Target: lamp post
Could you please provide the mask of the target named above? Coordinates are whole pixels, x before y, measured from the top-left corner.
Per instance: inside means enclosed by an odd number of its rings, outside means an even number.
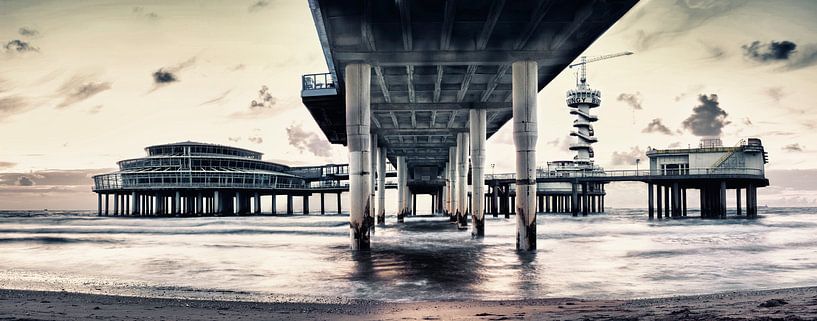
[[[639,168],[640,158],[638,158],[635,160],[636,166],[636,174],[637,176],[639,172]]]
[[[490,165],[492,169],[492,179],[494,176],[494,171],[495,163],[491,163]]]

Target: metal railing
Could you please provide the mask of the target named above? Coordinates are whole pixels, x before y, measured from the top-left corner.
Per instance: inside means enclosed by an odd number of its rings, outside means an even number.
[[[93,191],[101,190],[164,189],[207,188],[246,189],[302,189],[307,186],[302,179],[279,175],[272,173],[240,173],[218,172],[152,172],[130,173],[114,173],[98,175],[93,177],[94,183]]]
[[[302,90],[309,90],[324,89],[335,88],[335,83],[332,77],[331,73],[321,73],[317,74],[307,74],[302,76]]]
[[[638,170],[619,170],[597,171],[561,171],[541,172],[537,174],[537,178],[574,178],[623,177],[644,178],[668,176],[700,176],[723,175],[746,175],[762,177],[764,176],[762,169],[754,168],[692,168],[690,169]],[[502,180],[515,179],[515,173],[504,173],[502,174],[489,174],[485,175],[485,180]]]

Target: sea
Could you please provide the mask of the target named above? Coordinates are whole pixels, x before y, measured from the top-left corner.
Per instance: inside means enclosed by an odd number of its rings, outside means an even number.
[[[758,219],[751,220],[732,216],[725,220],[700,219],[693,209],[685,219],[648,220],[644,209],[609,209],[606,213],[580,217],[558,214],[538,214],[536,252],[515,251],[516,218],[486,216],[484,239],[473,239],[469,230],[459,230],[443,216],[408,217],[405,223],[397,224],[394,216],[387,216],[387,225],[375,227],[371,252],[351,252],[347,215],[316,215],[170,218],[100,217],[89,211],[0,211],[0,288],[75,292],[169,298],[243,300],[279,302],[316,302],[356,300],[377,300],[395,302],[453,300],[495,300],[562,297],[593,299],[627,299],[817,285],[817,208],[762,208]]]

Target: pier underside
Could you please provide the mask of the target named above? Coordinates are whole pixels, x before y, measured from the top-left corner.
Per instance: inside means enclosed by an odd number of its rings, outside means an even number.
[[[468,225],[465,217],[472,215],[475,237],[482,237],[481,221],[485,206],[482,197],[468,198],[467,194],[484,195],[483,186],[467,182],[483,182],[484,176],[485,142],[513,117],[517,160],[517,203],[519,248],[525,250],[535,250],[535,213],[536,94],[630,9],[637,0],[579,1],[515,1],[493,0],[461,1],[423,1],[309,0],[310,6],[330,75],[304,75],[302,100],[330,142],[347,145],[350,153],[350,189],[352,196],[351,227],[356,230],[369,215],[371,197],[361,197],[379,186],[371,186],[377,167],[369,156],[376,148],[404,174],[399,174],[399,216],[411,210],[413,192],[432,194],[438,211],[446,213],[463,229]]]

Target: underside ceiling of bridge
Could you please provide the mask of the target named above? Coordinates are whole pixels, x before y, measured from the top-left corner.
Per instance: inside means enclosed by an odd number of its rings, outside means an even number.
[[[638,0],[552,1],[512,0],[402,0],[388,1],[366,0],[310,0],[310,5],[329,69],[338,83],[339,93],[343,93],[344,67],[350,63],[368,63],[372,65],[371,95],[372,131],[379,134],[379,145],[388,147],[390,160],[396,155],[406,155],[410,165],[441,165],[448,160],[448,147],[455,144],[456,133],[468,130],[469,108],[487,108],[487,132],[489,138],[512,117],[511,98],[512,81],[511,63],[520,60],[535,60],[539,64],[539,91],[547,84],[595,40],[635,4]],[[325,124],[318,120],[324,132],[337,131],[344,126]],[[333,133],[334,137],[345,137],[345,133]],[[346,121],[332,118],[331,122]]]

